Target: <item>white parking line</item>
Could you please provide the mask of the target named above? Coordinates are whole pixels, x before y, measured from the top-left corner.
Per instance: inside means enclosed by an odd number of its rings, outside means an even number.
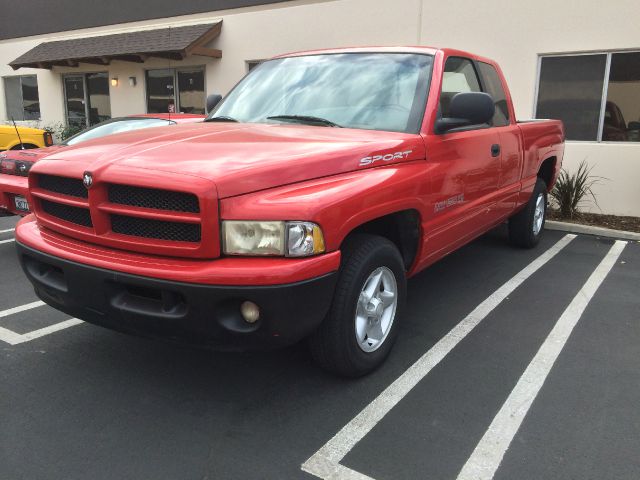
[[[528,278],[548,262],[577,236],[569,233],[499,288],[479,305],[447,334],[379,395],[301,466],[302,470],[323,479],[363,479],[370,478],[339,463],[350,450],[405,396],[461,341],[510,294]]]
[[[4,317],[18,313],[45,305],[45,303],[41,301],[36,301],[27,304],[0,311],[0,318]]]
[[[19,343],[27,342],[58,331],[83,323],[83,321],[76,318],[72,318],[67,320],[21,335],[21,340]]]
[[[563,313],[533,359],[528,366],[459,474],[456,480],[491,480],[498,468],[504,455],[568,339],[587,306],[623,251],[627,243],[618,239]]]
[[[13,228],[8,229],[0,230],[0,234],[5,233],[13,232],[15,229]]]
[[[83,323],[81,320],[73,318],[40,329],[23,334],[19,334],[4,327],[0,327],[0,340],[11,345],[15,345],[33,340],[41,337],[78,324]],[[0,318],[6,317],[12,315],[45,305],[43,301],[36,301],[24,305],[0,311]]]
[[[14,239],[8,239],[4,240],[0,240],[0,244],[9,243],[9,242],[13,242],[16,240]]]

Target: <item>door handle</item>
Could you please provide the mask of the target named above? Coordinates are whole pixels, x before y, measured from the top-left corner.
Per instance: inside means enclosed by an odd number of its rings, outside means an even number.
[[[498,144],[493,144],[491,147],[491,153],[492,157],[497,157],[500,153],[500,145]]]

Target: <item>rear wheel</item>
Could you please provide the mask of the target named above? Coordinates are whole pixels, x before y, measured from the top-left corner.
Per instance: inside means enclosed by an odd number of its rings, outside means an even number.
[[[547,187],[545,181],[540,178],[538,178],[532,195],[524,209],[512,216],[509,220],[509,236],[510,242],[514,245],[525,248],[533,248],[539,241],[542,234],[546,217],[547,197]]]
[[[394,244],[385,238],[373,235],[357,234],[348,239],[342,252],[343,257],[333,301],[328,314],[319,328],[309,339],[310,350],[315,361],[325,369],[343,376],[356,377],[369,373],[383,363],[390,351],[397,335],[398,325],[406,297],[406,280],[402,257]]]

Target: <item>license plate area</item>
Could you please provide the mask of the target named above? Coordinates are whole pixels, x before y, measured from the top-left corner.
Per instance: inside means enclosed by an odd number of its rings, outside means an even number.
[[[14,203],[16,210],[25,212],[29,212],[30,211],[30,207],[28,202],[26,198],[22,196],[18,195],[17,194],[14,198]]]

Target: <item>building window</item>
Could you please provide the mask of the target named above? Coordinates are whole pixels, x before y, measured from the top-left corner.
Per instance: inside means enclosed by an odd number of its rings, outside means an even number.
[[[204,70],[201,66],[196,68],[172,69],[160,69],[148,70],[146,73],[147,113],[174,113],[179,112],[184,113],[205,114],[205,83]]]
[[[109,87],[109,78],[107,72],[97,72],[97,73],[65,75],[63,78],[67,124],[83,128],[91,126],[111,118],[110,98]]]
[[[536,110],[536,118],[557,118],[563,120],[568,140],[629,142],[640,141],[640,52],[613,52],[594,54],[554,56],[541,57]]]
[[[616,53],[611,55],[607,92],[603,123],[602,141],[640,141],[640,51],[632,53]]]
[[[34,74],[27,76],[13,76],[4,78],[4,85],[5,93],[7,118],[17,120],[36,120],[40,119],[40,111],[37,78]]]

